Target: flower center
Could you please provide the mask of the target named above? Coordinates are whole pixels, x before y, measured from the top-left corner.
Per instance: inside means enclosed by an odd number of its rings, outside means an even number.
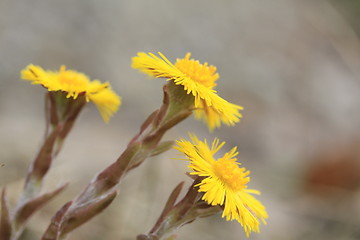
[[[216,86],[216,85],[215,81],[219,78],[219,74],[217,73],[216,72],[216,67],[212,65],[208,66],[208,63],[201,64],[200,62],[193,59],[190,59],[191,54],[187,53],[184,59],[177,59],[177,61],[175,65],[180,71],[184,73],[193,80],[201,84],[210,89],[211,89]]]
[[[220,159],[214,163],[214,168],[216,176],[227,186],[231,188],[231,189],[235,191],[239,191],[245,188],[247,183],[251,180],[248,176],[250,172],[249,171],[245,171],[245,168],[239,168],[238,164],[236,164],[235,159]]]
[[[58,77],[60,83],[67,86],[70,86],[82,88],[84,91],[88,83],[88,80],[86,76],[77,72],[69,70],[66,70],[65,66],[61,66],[60,69]]]

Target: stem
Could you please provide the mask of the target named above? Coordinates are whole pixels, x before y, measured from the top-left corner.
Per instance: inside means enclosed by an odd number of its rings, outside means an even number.
[[[183,94],[183,89],[174,84],[164,85],[164,97],[162,106],[148,117],[140,128],[140,132],[130,141],[126,149],[114,163],[113,163],[96,176],[77,199],[77,203],[89,201],[93,198],[105,193],[113,188],[118,184],[125,173],[138,166],[147,158],[152,155],[153,152],[159,144],[166,131],[186,118],[192,113],[191,109],[193,104],[193,96],[191,95]],[[178,90],[182,91],[179,98]]]
[[[35,203],[42,201],[41,206],[52,199],[59,191],[55,191],[54,195],[50,198],[44,199],[44,195],[40,195],[44,179],[52,164],[53,160],[58,154],[62,147],[62,144],[72,128],[78,115],[86,102],[85,97],[80,95],[77,99],[67,98],[65,92],[58,91],[56,92],[49,92],[46,94],[45,105],[45,114],[46,118],[45,135],[44,141],[36,157],[29,166],[23,190],[20,197],[13,215],[12,224],[13,231],[10,239],[15,240],[19,238],[29,217],[39,208]],[[29,211],[23,211],[25,206],[26,207],[30,208]],[[21,222],[17,222],[18,218],[24,220]]]
[[[170,196],[168,201],[163,211],[155,224],[151,230],[146,234],[142,234],[137,236],[137,240],[155,240],[168,239],[167,236],[174,230],[201,217],[211,216],[221,211],[221,206],[213,206],[209,205],[201,199],[204,193],[199,193],[197,185],[201,182],[202,178],[201,177],[197,177],[192,184],[189,189],[185,196],[177,203],[170,206],[171,203],[175,203],[176,198],[179,194],[179,185],[175,188]]]

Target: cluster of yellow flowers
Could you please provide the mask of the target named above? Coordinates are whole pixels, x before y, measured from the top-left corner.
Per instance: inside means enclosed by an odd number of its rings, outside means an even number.
[[[250,180],[249,176],[249,171],[239,167],[240,163],[236,162],[235,156],[238,154],[235,147],[218,160],[214,159],[214,155],[226,142],[220,144],[218,139],[214,140],[210,149],[206,141],[202,142],[196,136],[191,135],[192,142],[184,140],[178,141],[175,148],[184,154],[190,162],[189,167],[193,170],[192,175],[200,176],[204,178],[199,185],[199,192],[205,192],[203,198],[208,204],[225,206],[222,216],[229,220],[237,219],[244,228],[247,235],[252,231],[259,232],[259,219],[266,223],[265,218],[268,217],[264,206],[249,193],[260,194],[259,191],[248,189],[246,185]],[[221,122],[231,126],[238,122],[241,116],[239,110],[243,109],[242,107],[228,102],[220,97],[214,89],[219,75],[216,71],[216,67],[206,63],[202,64],[198,61],[190,59],[190,53],[186,54],[185,58],[177,60],[174,66],[165,56],[160,53],[160,58],[153,54],[138,53],[138,56],[134,57],[132,67],[140,70],[154,77],[167,79],[178,85],[182,85],[187,94],[192,94],[195,98],[194,106],[196,110],[195,117],[202,119],[207,123],[209,130],[213,129],[220,126]]]
[[[259,232],[260,221],[266,224],[267,213],[264,206],[250,194],[261,194],[256,190],[248,189],[246,185],[250,182],[249,172],[242,168],[235,157],[238,153],[235,147],[218,160],[213,157],[225,143],[215,139],[210,147],[206,140],[201,141],[194,135],[190,134],[191,142],[183,139],[177,141],[176,149],[185,155],[190,162],[189,168],[193,171],[189,174],[201,177],[201,181],[197,186],[199,192],[203,193],[202,200],[213,206],[218,205],[223,207],[223,217],[227,220],[237,220],[244,228],[248,236],[252,231]],[[152,77],[165,79],[183,87],[184,94],[191,94],[194,98],[193,108],[196,118],[205,121],[210,131],[220,126],[222,123],[231,126],[240,121],[242,107],[225,100],[218,95],[215,89],[219,76],[214,66],[191,59],[190,52],[182,59],[177,59],[176,64],[171,63],[161,52],[158,57],[151,53],[146,54],[142,52],[132,58],[132,67],[141,71]],[[76,99],[81,95],[85,96],[86,101],[91,101],[96,105],[105,122],[108,122],[111,117],[118,109],[121,103],[120,97],[113,91],[108,83],[102,83],[98,80],[90,81],[86,75],[72,70],[67,70],[65,66],[61,66],[59,72],[45,71],[40,66],[30,65],[22,71],[22,78],[30,81],[34,84],[39,84],[51,91],[59,91],[67,93],[67,97]]]

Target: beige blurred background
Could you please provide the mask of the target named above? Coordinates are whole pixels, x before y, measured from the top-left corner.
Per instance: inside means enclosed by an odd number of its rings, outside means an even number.
[[[360,79],[360,13],[360,2],[356,0],[332,1],[319,0],[315,1],[278,0],[266,1],[252,0],[196,1],[136,0],[128,1],[110,0],[98,1],[82,0],[74,1],[30,0],[0,0],[0,162],[5,164],[0,170],[0,186],[8,186],[9,200],[14,200],[21,189],[27,167],[40,146],[44,130],[43,102],[45,89],[20,81],[19,72],[29,63],[38,64],[47,69],[58,69],[61,64],[85,73],[92,78],[110,82],[123,99],[123,106],[109,124],[104,124],[94,106],[87,105],[47,178],[46,190],[65,182],[72,183],[67,190],[32,218],[23,239],[38,239],[54,213],[62,204],[75,196],[94,175],[117,158],[146,116],[161,104],[163,80],[151,80],[130,67],[131,59],[138,51],[153,52],[162,51],[172,62],[190,52],[194,58],[217,66],[220,77],[218,91],[223,98],[245,107],[243,120],[234,127],[223,127],[210,134],[204,125],[191,117],[167,133],[165,140],[186,137],[189,130],[202,138],[212,139],[216,136],[227,142],[222,153],[237,145],[240,152],[239,159],[251,172],[252,181],[248,187],[261,190],[262,194],[259,198],[266,206],[269,214],[268,225],[261,225],[261,234],[252,234],[250,239],[311,239],[344,239],[349,240],[360,239]],[[145,232],[153,225],[170,192],[178,182],[185,180],[189,186],[189,179],[185,176],[186,162],[174,160],[178,153],[173,150],[158,157],[150,159],[128,175],[119,188],[120,194],[106,211],[74,232],[68,239],[105,240],[134,239],[137,234]],[[201,219],[176,231],[179,239],[233,240],[245,238],[242,227],[236,222],[227,222],[219,216]]]

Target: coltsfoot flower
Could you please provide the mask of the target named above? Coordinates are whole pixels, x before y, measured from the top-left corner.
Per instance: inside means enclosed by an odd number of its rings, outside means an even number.
[[[208,64],[208,63],[201,64],[200,62],[190,58],[191,54],[187,53],[184,59],[178,59],[174,66],[164,55],[159,52],[160,57],[150,53],[139,52],[137,56],[132,58],[132,67],[141,71],[153,77],[160,78],[166,78],[178,85],[182,85],[186,94],[192,94],[195,98],[194,102],[195,112],[195,117],[198,119],[202,119],[207,125],[210,131],[220,126],[222,121],[227,125],[232,126],[239,121],[242,116],[239,111],[243,109],[242,107],[228,102],[217,95],[217,93],[214,89],[217,84],[215,83],[219,77],[219,75],[216,71],[216,67]]]
[[[84,95],[86,100],[94,103],[98,109],[105,122],[108,122],[113,115],[118,109],[121,103],[121,99],[111,88],[109,82],[103,83],[97,80],[90,81],[88,77],[84,74],[73,70],[67,70],[63,64],[58,72],[44,70],[39,66],[30,64],[25,69],[21,71],[21,75],[22,79],[31,81],[34,84],[39,84],[46,88],[49,91],[61,91],[67,93],[66,97],[75,99],[80,95]]]
[[[222,157],[216,160],[213,155],[226,143],[224,142],[220,143],[219,139],[215,139],[212,144],[211,149],[208,145],[207,141],[200,141],[195,135],[190,135],[192,142],[182,139],[178,141],[175,148],[184,154],[190,162],[189,167],[194,171],[189,174],[198,176],[204,179],[198,184],[199,192],[204,192],[202,199],[210,205],[218,205],[223,206],[223,212],[222,217],[225,217],[227,221],[236,220],[242,225],[247,236],[252,232],[259,232],[260,219],[266,225],[267,213],[264,206],[250,194],[261,194],[256,190],[248,189],[247,185],[250,180],[249,172],[243,168],[239,167],[240,163],[236,162],[236,146]]]

